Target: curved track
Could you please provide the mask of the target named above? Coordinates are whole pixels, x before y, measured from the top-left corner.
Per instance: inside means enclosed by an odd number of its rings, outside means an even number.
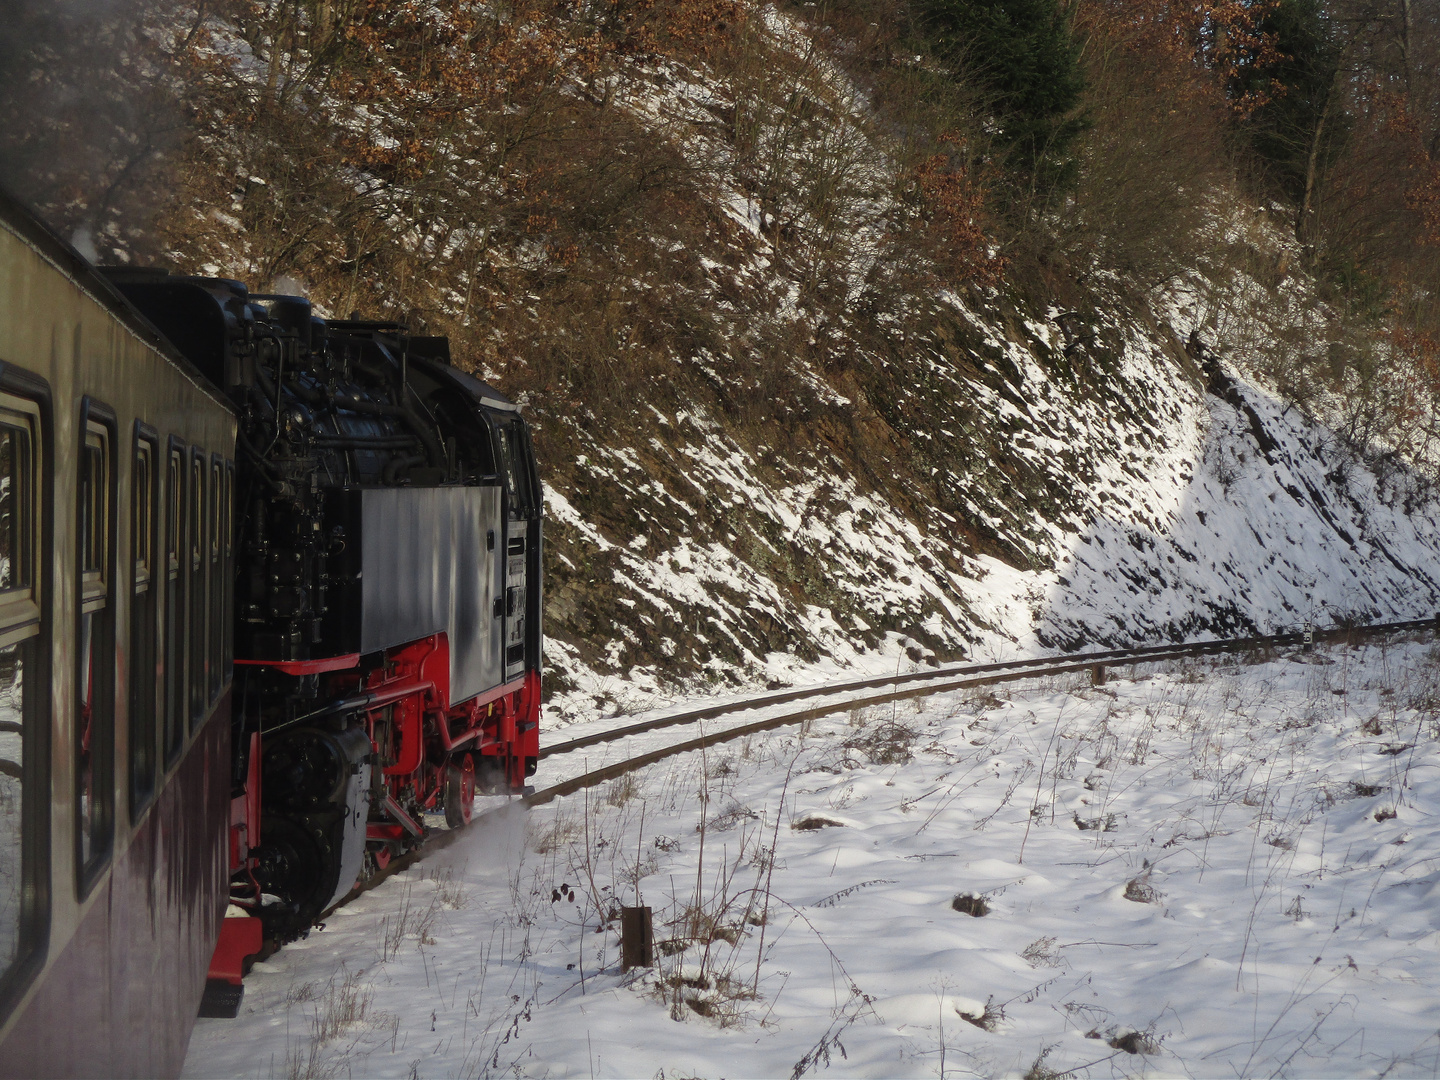
[[[1293,633],[1097,651],[992,663],[958,665],[774,691],[731,702],[697,707],[634,722],[543,746],[539,756],[549,758],[670,728],[728,719],[741,721],[654,748],[646,748],[522,796],[525,806],[541,805],[671,757],[763,731],[799,723],[837,711],[889,703],[965,687],[981,686],[1082,671],[1211,655],[1305,645],[1305,633]],[[1352,642],[1375,637],[1440,628],[1440,615],[1435,618],[1313,631],[1312,641]],[[435,833],[414,851],[391,862],[385,870],[360,884],[334,907],[341,906],[432,851],[449,845],[465,833],[464,829]],[[477,812],[472,825],[515,801],[510,799],[500,806]],[[744,714],[758,712],[767,714],[747,721]]]
[[[992,663],[960,665],[775,691],[739,701],[689,709],[542,746],[540,756],[546,758],[667,728],[739,717],[745,713],[798,704],[750,722],[727,726],[658,748],[638,753],[525,795],[525,805],[540,805],[673,756],[758,732],[798,723],[843,709],[862,708],[958,689],[1119,666],[1306,644],[1304,632],[1100,651]],[[1370,637],[1437,628],[1439,618],[1313,631],[1312,641],[1355,641]]]

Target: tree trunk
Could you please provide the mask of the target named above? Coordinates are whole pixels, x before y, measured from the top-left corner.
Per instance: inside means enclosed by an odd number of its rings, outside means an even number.
[[[1303,198],[1295,223],[1295,235],[1302,248],[1308,254],[1311,245],[1310,238],[1312,234],[1311,220],[1313,216],[1315,192],[1318,177],[1320,153],[1325,131],[1337,93],[1344,56],[1343,52],[1336,62],[1330,85],[1326,92],[1323,106],[1312,135],[1307,161]]]
[[[1307,162],[1302,203],[1296,218],[1295,229],[1296,239],[1307,252],[1310,247],[1311,222],[1320,148],[1333,94],[1333,85],[1332,92],[1327,95],[1325,104],[1312,136]]]
[[[277,6],[270,36],[270,53],[267,67],[265,101],[268,106],[273,107],[277,104],[277,91],[279,83],[282,54],[288,49],[293,48],[292,30],[294,14],[288,3],[282,3]]]
[[[1402,67],[1407,93],[1413,96],[1411,37],[1413,26],[1413,19],[1412,0],[1400,0],[1401,11],[1400,44]]]

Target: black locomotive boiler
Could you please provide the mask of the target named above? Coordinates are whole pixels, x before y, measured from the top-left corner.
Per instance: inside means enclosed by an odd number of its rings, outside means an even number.
[[[201,994],[212,1014],[235,1008],[245,958],[301,933],[359,881],[440,829],[468,822],[476,791],[519,791],[536,766],[540,699],[540,490],[527,426],[512,402],[451,364],[446,339],[411,335],[402,324],[318,318],[304,297],[252,295],[238,282],[126,269],[97,272],[15,203],[0,195],[0,1074],[158,1075],[178,1072]]]

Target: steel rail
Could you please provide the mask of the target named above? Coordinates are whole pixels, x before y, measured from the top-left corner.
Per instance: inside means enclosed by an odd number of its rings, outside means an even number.
[[[1093,668],[1098,664],[1112,666],[1157,662],[1225,652],[1242,652],[1259,648],[1304,644],[1304,632],[1289,634],[1079,654],[1026,662],[1022,665],[991,664],[944,672],[910,673],[931,676],[919,686],[891,690],[838,702],[826,700],[808,708],[709,733],[601,767],[524,796],[525,806],[541,805],[671,757],[771,729],[803,722],[839,711],[907,700],[950,690],[1066,674]],[[1312,632],[1312,640],[1339,640],[1437,628],[1435,619]],[[636,725],[617,730],[616,738],[669,725],[673,718],[663,718],[652,726]],[[839,691],[832,687],[822,695],[813,688],[808,696],[828,697]],[[735,711],[757,706],[741,704]],[[881,680],[890,683],[915,679]]]

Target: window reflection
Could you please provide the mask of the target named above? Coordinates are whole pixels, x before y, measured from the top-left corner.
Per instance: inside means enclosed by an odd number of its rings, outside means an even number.
[[[165,688],[165,706],[163,742],[167,766],[176,760],[183,745],[185,732],[185,645],[183,615],[185,609],[181,569],[183,560],[185,511],[185,474],[181,451],[172,449],[169,456],[166,486],[165,529],[165,642],[163,684]]]
[[[77,803],[77,854],[82,882],[86,882],[109,852],[112,815],[112,771],[113,717],[109,658],[113,656],[113,622],[108,590],[110,489],[108,442],[106,430],[91,424],[80,460],[78,537],[79,541],[81,606],[76,641],[77,706],[74,751]]]
[[[0,649],[0,974],[8,969],[17,957],[23,909],[24,881],[22,870],[22,843],[24,699],[24,658],[33,639]]]
[[[29,444],[28,433],[22,429],[0,423],[0,592],[26,588],[30,585],[28,544],[21,509],[28,501]]]
[[[0,978],[5,976],[35,947],[39,868],[31,863],[36,853],[26,835],[37,807],[26,807],[26,770],[31,771],[30,800],[45,799],[45,784],[35,782],[34,769],[44,758],[34,750],[34,740],[41,732],[45,683],[39,664],[40,622],[34,587],[36,506],[34,416],[27,404],[8,397],[0,404],[0,639],[7,643],[0,647]]]
[[[157,698],[156,591],[153,559],[156,521],[154,495],[153,446],[142,439],[136,443],[132,484],[132,597],[129,658],[130,666],[129,734],[132,820],[153,795],[156,776],[156,712]]]
[[[16,434],[13,429],[0,427],[0,590],[12,588],[15,582],[15,524],[13,511],[16,493],[13,489],[16,481],[15,459],[16,453]]]

